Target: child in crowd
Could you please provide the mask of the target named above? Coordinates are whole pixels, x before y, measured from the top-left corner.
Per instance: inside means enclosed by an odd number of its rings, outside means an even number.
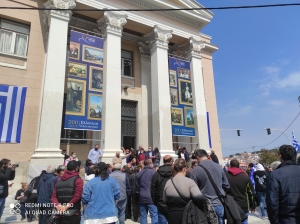
[[[24,195],[24,193],[28,188],[28,183],[24,182],[22,183],[21,184],[22,188],[17,191],[15,198],[16,201],[17,199],[20,204],[20,213],[22,217],[21,220],[22,221],[26,219],[25,212],[26,212],[25,207],[25,203],[27,203],[27,196]]]

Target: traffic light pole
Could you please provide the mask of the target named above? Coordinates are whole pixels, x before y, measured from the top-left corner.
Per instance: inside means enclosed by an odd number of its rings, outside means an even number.
[[[290,146],[291,144],[290,139],[288,137],[285,133],[285,132],[282,131],[278,129],[276,129],[268,128],[273,131],[278,131],[282,133],[284,136],[285,134],[286,139],[287,137],[288,143]],[[265,130],[269,129],[267,128],[263,129]]]

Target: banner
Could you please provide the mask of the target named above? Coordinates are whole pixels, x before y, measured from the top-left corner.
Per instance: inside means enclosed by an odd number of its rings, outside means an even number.
[[[195,137],[195,127],[194,118],[193,103],[192,88],[191,81],[190,66],[190,62],[185,61],[175,58],[169,57],[169,71],[170,91],[171,109],[172,131],[173,136],[184,136]]]
[[[74,31],[71,31],[69,57],[69,65],[67,71],[68,80],[67,81],[67,89],[66,104],[64,128],[68,129],[89,130],[100,131],[102,124],[102,99],[103,77],[103,39],[101,38]]]

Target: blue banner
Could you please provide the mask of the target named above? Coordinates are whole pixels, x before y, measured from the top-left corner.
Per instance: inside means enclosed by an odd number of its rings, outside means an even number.
[[[172,132],[173,136],[184,136],[195,137],[195,128],[194,117],[193,104],[192,87],[191,83],[190,62],[185,61],[175,58],[169,57],[169,72],[170,90],[171,110]]]
[[[69,65],[67,71],[68,80],[67,81],[67,89],[66,104],[64,128],[68,129],[89,130],[100,131],[102,127],[102,100],[103,78],[103,39],[101,38],[74,31],[71,30],[69,56]]]

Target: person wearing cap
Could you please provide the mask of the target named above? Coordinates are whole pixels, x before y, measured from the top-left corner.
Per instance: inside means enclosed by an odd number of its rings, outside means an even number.
[[[56,223],[60,224],[65,223],[80,224],[81,215],[80,211],[81,207],[81,197],[83,190],[83,180],[79,177],[80,164],[78,161],[72,160],[67,165],[67,169],[62,176],[60,180],[58,180],[56,184],[52,195],[51,200],[55,207],[58,213],[62,213],[56,217]]]
[[[91,180],[87,182],[84,188],[82,196],[82,204],[86,207],[84,213],[85,220],[85,224],[104,223],[115,223],[118,219],[116,211],[116,203],[120,198],[120,189],[119,185],[115,179],[109,176],[107,172],[107,164],[103,162],[99,162],[95,167],[96,177]]]
[[[125,222],[125,212],[127,201],[127,197],[130,196],[131,192],[131,186],[129,180],[129,179],[125,173],[121,172],[122,165],[119,163],[118,163],[114,165],[114,170],[109,176],[115,179],[119,185],[120,187],[120,198],[117,204],[118,213],[119,219],[120,224],[124,224]]]
[[[257,193],[259,200],[260,204],[261,216],[262,219],[267,219],[264,208],[265,207],[266,189],[267,178],[267,174],[262,164],[257,164],[256,169],[253,176],[254,177],[255,185],[255,189]]]

